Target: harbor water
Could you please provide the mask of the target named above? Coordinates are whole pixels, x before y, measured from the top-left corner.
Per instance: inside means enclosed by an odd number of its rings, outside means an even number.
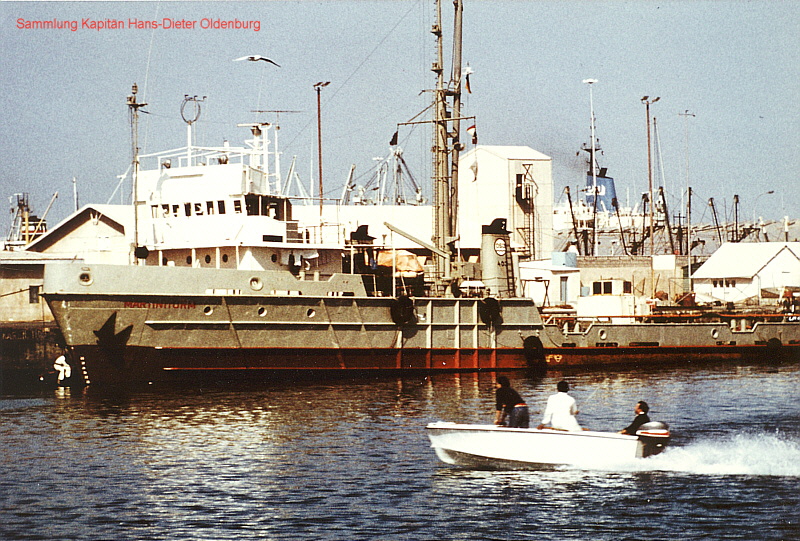
[[[334,381],[294,380],[236,386],[153,388],[105,393],[96,388],[25,391],[0,396],[2,475],[0,479],[0,539],[207,539],[211,540],[292,539],[525,539],[548,540],[699,539],[800,540],[800,369],[796,363],[623,370],[605,373],[509,374],[512,384],[528,401],[535,424],[558,380],[566,377],[579,404],[581,425],[597,430],[618,430],[630,423],[637,400],[649,402],[651,419],[669,422],[674,436],[670,448],[656,457],[600,463],[587,456],[585,464],[544,471],[498,471],[457,468],[438,462],[423,429],[429,421],[492,422],[494,403],[493,373],[346,379]]]

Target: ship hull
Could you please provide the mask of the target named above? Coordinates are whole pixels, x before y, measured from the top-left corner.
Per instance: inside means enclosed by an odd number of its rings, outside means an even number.
[[[491,303],[479,298],[399,298],[367,296],[355,275],[334,276],[328,280],[303,281],[288,273],[146,267],[61,265],[45,269],[45,296],[85,383],[108,384],[207,379],[255,378],[269,371],[314,371],[326,373],[354,371],[449,371],[521,369],[536,365],[540,358],[533,358],[529,340],[541,327],[537,308],[531,299],[505,299]]]
[[[217,383],[265,380],[288,377],[300,377],[311,375],[328,378],[342,377],[346,374],[385,374],[517,370],[529,368],[523,352],[516,350],[444,350],[397,349],[369,350],[365,349],[277,348],[220,349],[216,348],[161,348],[127,347],[121,354],[109,355],[97,346],[77,346],[72,349],[74,358],[78,358],[87,384],[100,385],[118,385],[152,383]]]
[[[698,362],[798,359],[800,352],[800,323],[763,321],[748,325],[725,323],[641,323],[626,325],[597,323],[578,329],[543,323],[535,303],[529,299],[489,299],[441,297],[368,297],[358,275],[335,275],[328,280],[306,281],[282,272],[152,267],[56,265],[45,268],[44,294],[72,355],[71,363],[86,384],[100,385],[182,381],[253,379],[288,372],[331,374],[355,372],[412,372],[550,369],[597,366],[686,364]]]

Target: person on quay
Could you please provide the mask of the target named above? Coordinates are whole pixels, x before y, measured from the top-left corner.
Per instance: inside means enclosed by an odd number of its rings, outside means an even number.
[[[542,422],[537,428],[541,430],[548,425],[554,429],[570,431],[581,431],[582,429],[575,416],[579,413],[575,399],[568,394],[569,389],[569,385],[567,381],[560,381],[557,385],[557,393],[552,395],[548,399]]]
[[[618,432],[624,434],[635,435],[637,430],[644,424],[650,422],[650,419],[648,415],[649,407],[645,401],[638,401],[634,410],[636,416],[630,425]]]
[[[496,384],[496,415],[494,425],[505,426],[513,428],[529,428],[529,411],[527,405],[517,391],[511,387],[509,379],[505,376],[498,376]]]

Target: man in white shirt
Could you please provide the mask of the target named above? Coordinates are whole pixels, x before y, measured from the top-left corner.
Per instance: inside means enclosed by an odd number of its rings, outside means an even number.
[[[581,431],[582,429],[574,416],[579,413],[575,399],[567,394],[569,390],[568,382],[564,381],[560,381],[557,385],[558,392],[549,397],[542,422],[538,427],[540,430],[549,424],[550,428],[571,431]]]

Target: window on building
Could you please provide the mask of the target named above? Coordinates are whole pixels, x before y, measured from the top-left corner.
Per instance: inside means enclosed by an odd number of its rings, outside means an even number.
[[[568,277],[562,276],[560,279],[560,301],[562,304],[568,302]]]
[[[30,285],[29,288],[29,304],[40,304],[40,293],[41,285]]]
[[[626,294],[632,294],[632,282],[628,281],[624,281],[623,284],[623,293]]]

